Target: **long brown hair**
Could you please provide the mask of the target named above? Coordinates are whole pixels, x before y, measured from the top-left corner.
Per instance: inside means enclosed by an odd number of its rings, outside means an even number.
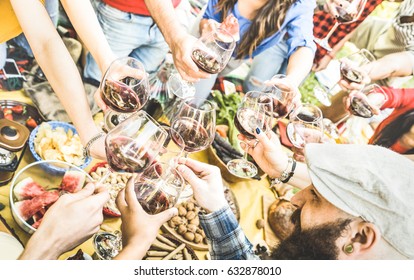
[[[283,23],[287,12],[290,7],[296,0],[269,0],[258,12],[249,28],[241,39],[237,49],[236,58],[240,59],[246,56],[252,57],[252,53],[261,42],[266,38],[272,35],[278,31]],[[215,8],[216,8],[217,13],[222,12],[222,19],[223,21],[226,17],[233,9],[238,0],[219,0]]]

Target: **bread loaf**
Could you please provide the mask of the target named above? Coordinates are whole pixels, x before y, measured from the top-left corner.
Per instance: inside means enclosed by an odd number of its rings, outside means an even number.
[[[294,226],[290,219],[291,215],[297,208],[293,205],[292,205],[290,201],[282,199],[276,199],[269,208],[268,213],[268,221],[272,230],[279,239],[282,240],[289,236],[294,230]]]

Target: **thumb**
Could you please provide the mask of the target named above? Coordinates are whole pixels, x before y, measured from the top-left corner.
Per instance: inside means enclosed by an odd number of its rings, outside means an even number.
[[[158,214],[154,215],[159,223],[159,225],[161,225],[169,221],[170,219],[178,214],[178,209],[174,207],[169,209],[168,209]]]
[[[193,187],[199,185],[201,180],[191,169],[184,165],[180,164],[177,168],[177,169],[185,180]]]
[[[82,199],[91,196],[94,192],[96,187],[95,183],[88,183],[87,185],[83,187],[80,191],[77,192],[72,194],[72,197],[79,199]]]

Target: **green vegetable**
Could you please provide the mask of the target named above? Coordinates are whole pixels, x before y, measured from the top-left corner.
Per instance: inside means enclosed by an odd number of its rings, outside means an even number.
[[[242,100],[241,96],[237,93],[235,93],[224,95],[218,90],[212,91],[212,95],[214,99],[218,106],[217,111],[217,124],[223,124],[228,126],[229,128],[228,136],[230,144],[238,151],[242,151],[239,141],[237,137],[239,133],[237,129],[234,124],[234,119],[237,113],[238,107]]]

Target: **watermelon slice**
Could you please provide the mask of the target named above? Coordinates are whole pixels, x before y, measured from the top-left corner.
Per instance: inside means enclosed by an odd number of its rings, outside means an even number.
[[[15,203],[16,210],[19,215],[26,221],[28,220],[34,215],[45,207],[52,204],[53,203],[58,200],[59,196],[59,192],[56,190],[52,191],[48,191],[34,198],[16,202]]]
[[[83,172],[74,170],[75,171],[69,171],[65,172],[64,177],[63,175],[62,181],[60,185],[60,189],[67,192],[73,193],[77,192],[82,189],[86,179],[86,175]]]
[[[39,196],[46,192],[46,190],[32,179],[31,177],[27,177],[19,182],[14,188],[14,194],[18,201],[34,198],[33,197]]]

